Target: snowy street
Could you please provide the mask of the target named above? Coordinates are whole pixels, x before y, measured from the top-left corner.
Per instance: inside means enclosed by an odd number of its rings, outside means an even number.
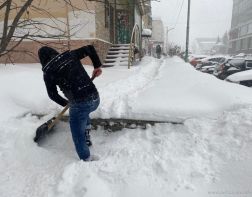
[[[95,197],[99,196],[106,197],[213,197],[252,197],[251,185],[252,181],[252,92],[250,88],[222,81],[211,75],[198,72],[194,68],[177,57],[158,60],[150,57],[145,57],[140,63],[129,70],[125,66],[118,67],[104,68],[102,76],[94,80],[101,96],[101,104],[97,110],[90,115],[94,118],[125,118],[146,120],[177,121],[184,123],[179,125],[169,124],[157,124],[153,126],[149,125],[146,130],[138,129],[126,129],[116,132],[108,132],[100,128],[91,132],[93,146],[90,152],[99,156],[100,161],[88,162],[79,161],[74,148],[69,129],[69,123],[61,122],[55,127],[55,134],[51,136],[40,146],[32,141],[37,127],[60,111],[61,107],[51,101],[47,95],[42,76],[41,66],[37,64],[29,65],[0,65],[0,162],[0,197]],[[85,66],[89,73],[93,72],[91,66]],[[44,115],[40,119],[33,114]]]

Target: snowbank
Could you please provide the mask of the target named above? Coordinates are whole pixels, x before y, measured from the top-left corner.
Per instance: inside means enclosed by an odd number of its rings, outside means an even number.
[[[246,70],[248,71],[244,71],[236,73],[231,75],[226,78],[227,81],[236,82],[244,81],[248,80],[252,80],[252,70]]]
[[[36,128],[47,120],[61,108],[49,100],[43,82],[41,69],[39,65],[32,65],[0,66],[0,110],[0,191],[1,197],[69,197],[95,196],[114,197],[151,197],[155,196],[160,197],[207,197],[212,194],[223,197],[242,194],[246,197],[251,196],[252,171],[251,167],[252,135],[251,129],[252,123],[251,89],[234,84],[226,83],[211,76],[194,70],[189,64],[185,64],[179,58],[159,60],[147,58],[137,66],[129,70],[125,67],[117,67],[105,69],[102,77],[95,79],[95,83],[99,89],[102,103],[99,108],[92,116],[97,117],[120,117],[163,120],[178,119],[185,120],[183,125],[161,124],[150,126],[145,130],[138,128],[133,130],[125,129],[119,132],[109,133],[100,128],[96,131],[92,131],[93,145],[91,152],[101,157],[99,161],[87,163],[78,160],[72,141],[68,123],[62,122],[55,127],[56,134],[49,137],[40,147],[33,140]],[[48,115],[39,118],[32,113]],[[88,72],[92,72],[92,68],[87,66]]]

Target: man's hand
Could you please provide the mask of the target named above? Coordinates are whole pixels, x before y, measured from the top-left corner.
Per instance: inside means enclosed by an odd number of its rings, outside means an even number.
[[[93,72],[92,77],[97,77],[101,75],[102,74],[102,70],[100,66],[99,68],[94,69]]]

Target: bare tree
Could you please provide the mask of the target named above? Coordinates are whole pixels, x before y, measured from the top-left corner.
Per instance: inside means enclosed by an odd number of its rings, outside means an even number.
[[[27,0],[17,4],[15,0],[0,0],[0,19],[2,19],[2,29],[0,29],[0,58],[3,56],[8,56],[10,52],[23,52],[30,53],[27,51],[17,51],[18,47],[22,41],[27,40],[31,40],[36,42],[40,42],[44,39],[59,40],[63,39],[65,40],[70,37],[70,31],[68,21],[63,21],[57,18],[51,13],[41,6],[40,5],[41,1],[35,3],[34,4],[35,0]],[[56,2],[64,3],[73,10],[82,10],[77,7],[69,0],[53,0]],[[41,15],[42,13],[48,20],[49,18],[50,22],[37,19],[30,17],[30,12],[36,13]],[[87,6],[84,0],[83,0],[84,6]],[[63,27],[69,27],[67,28],[61,28]],[[70,28],[76,28],[75,26]]]

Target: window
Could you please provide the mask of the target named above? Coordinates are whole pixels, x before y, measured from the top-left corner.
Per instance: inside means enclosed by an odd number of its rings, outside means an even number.
[[[235,49],[237,51],[239,51],[241,48],[241,40],[237,40],[235,46],[236,44]]]
[[[252,49],[252,37],[250,37],[249,40],[249,49]]]
[[[243,36],[247,34],[248,32],[248,26],[246,25],[240,28],[240,36]]]
[[[251,34],[252,32],[252,24],[251,22],[248,26],[248,34]]]
[[[246,38],[244,39],[242,39],[241,42],[241,50],[246,50],[248,45],[248,39]]]

